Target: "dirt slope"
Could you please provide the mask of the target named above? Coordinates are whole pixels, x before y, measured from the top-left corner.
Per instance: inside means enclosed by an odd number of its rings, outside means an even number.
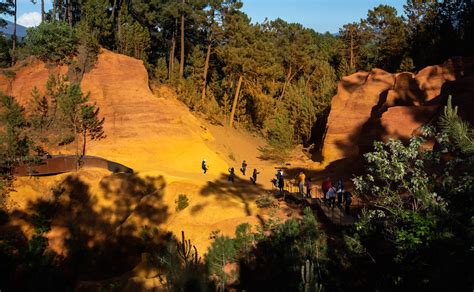
[[[81,86],[84,92],[90,92],[90,100],[100,108],[100,115],[105,118],[104,129],[107,137],[100,141],[89,143],[87,153],[120,163],[133,169],[137,175],[129,178],[110,176],[107,172],[83,170],[79,174],[37,178],[19,178],[16,183],[17,192],[12,194],[10,202],[17,210],[26,210],[31,202],[43,198],[52,199],[51,189],[68,179],[74,178],[74,182],[84,187],[94,204],[91,208],[95,214],[116,214],[96,221],[114,222],[109,228],[124,230],[138,237],[143,226],[156,226],[180,235],[182,229],[203,254],[210,242],[209,235],[211,231],[218,230],[231,236],[238,224],[247,222],[253,225],[258,224],[267,215],[255,206],[255,199],[269,189],[274,170],[273,163],[259,159],[258,147],[265,145],[261,138],[249,136],[244,132],[210,125],[192,115],[184,105],[175,99],[156,96],[149,90],[147,73],[141,61],[102,49],[95,68],[84,75]],[[13,68],[17,72],[13,78],[1,79],[0,89],[15,96],[22,105],[28,105],[32,88],[36,86],[42,92],[49,74],[66,73],[66,67],[49,67],[41,62],[34,62],[27,66]],[[227,170],[231,166],[238,170],[243,159],[247,160],[249,168],[246,178],[239,174],[235,184],[227,183]],[[179,213],[175,211],[175,201],[180,194],[186,194],[189,199],[189,207]],[[135,200],[137,189],[148,183],[159,192],[160,196],[146,193]],[[61,238],[67,238],[58,222],[58,228],[54,228],[55,248],[61,253]],[[254,166],[260,171],[259,184],[253,186],[248,179]],[[207,159],[210,169],[206,176],[202,174],[200,167],[202,159]],[[121,210],[120,197],[126,202],[133,201],[129,207]],[[160,214],[148,213],[143,215],[142,210],[159,210]],[[67,148],[59,151],[67,153]]]

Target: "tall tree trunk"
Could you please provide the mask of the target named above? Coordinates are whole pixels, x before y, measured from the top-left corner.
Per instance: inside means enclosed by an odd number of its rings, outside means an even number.
[[[66,14],[64,10],[63,9],[63,4],[62,0],[60,0],[58,1],[59,15],[59,19],[62,19],[60,20],[66,21]]]
[[[84,128],[83,133],[83,142],[82,153],[82,157],[83,159],[86,153],[86,142],[87,136],[87,132]]]
[[[67,7],[68,21],[71,28],[73,24],[73,17],[72,13],[73,9],[72,4],[72,0],[67,0]]]
[[[169,64],[169,80],[171,80],[174,70],[175,52],[176,48],[176,44],[177,26],[177,19],[175,19],[175,29],[172,35],[171,45],[169,59],[170,57]]]
[[[17,0],[14,0],[14,23],[13,30],[12,49],[12,67],[15,63],[16,48],[17,34],[16,32],[17,28]]]
[[[290,66],[288,71],[287,76],[284,83],[281,95],[280,94],[280,99],[282,99],[285,93],[288,82],[289,83],[291,75],[291,66]]]
[[[211,40],[209,37],[208,42],[207,53],[206,55],[204,71],[203,76],[203,86],[202,90],[201,101],[202,101],[205,99],[206,93],[207,77],[209,65],[211,50]]]
[[[44,0],[41,0],[41,21],[44,22],[45,14],[44,4]]]
[[[184,69],[184,55],[185,51],[184,46],[184,23],[185,19],[184,15],[184,11],[181,11],[181,42],[180,61],[180,65],[179,74],[181,79],[183,77]],[[185,0],[182,0],[183,8],[184,9]]]
[[[353,51],[353,35],[351,31],[350,49],[350,66],[352,71],[352,68],[354,68]]]
[[[232,127],[236,108],[238,101],[240,90],[243,78],[241,74],[239,77],[239,78],[235,95],[230,116],[230,120],[229,123],[230,127]]]
[[[304,66],[302,64],[296,71],[291,74],[292,73],[291,66],[290,67],[284,84],[281,95],[280,94],[280,99],[282,99],[283,98],[286,91],[286,89],[298,72],[303,69]]]
[[[115,18],[115,13],[117,2],[117,0],[114,0],[112,8],[112,10],[111,17],[113,23]]]
[[[56,20],[57,6],[57,1],[59,0],[53,0],[53,17],[52,15],[53,20]]]

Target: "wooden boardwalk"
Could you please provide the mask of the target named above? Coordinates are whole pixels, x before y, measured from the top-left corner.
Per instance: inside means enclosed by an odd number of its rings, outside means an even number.
[[[313,207],[311,208],[316,208],[321,211],[328,220],[332,223],[336,225],[345,226],[349,226],[354,224],[355,220],[353,216],[346,214],[344,208],[341,206],[336,205],[332,207],[319,198],[303,198],[302,194],[296,193],[289,193],[287,192],[285,196],[286,200],[290,200],[295,202],[304,204]]]
[[[318,207],[318,209],[322,211],[326,218],[336,225],[347,226],[353,225],[355,221],[353,216],[346,214],[344,208],[341,206],[336,205],[333,207],[329,206],[329,205],[318,198],[314,199],[313,197],[314,204]]]
[[[52,175],[75,171],[77,170],[77,157],[74,155],[55,155],[49,158],[43,158],[39,164],[31,165],[21,164],[15,168],[14,173],[17,176],[37,176]],[[83,167],[100,168],[106,169],[114,173],[118,172],[133,173],[133,169],[127,167],[121,164],[98,157],[94,156],[83,156]]]

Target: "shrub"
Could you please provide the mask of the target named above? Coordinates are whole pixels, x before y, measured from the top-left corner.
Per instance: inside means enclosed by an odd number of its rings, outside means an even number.
[[[2,35],[0,35],[0,67],[6,67],[10,66],[11,62],[11,58],[9,50],[9,45],[6,38]]]
[[[185,209],[189,204],[189,200],[185,194],[181,194],[177,197],[179,198],[175,200],[176,206],[176,211],[180,211]]]
[[[51,22],[43,22],[38,26],[34,28],[28,29],[26,39],[26,44],[31,51],[32,54],[37,56],[44,61],[50,61],[57,62],[62,61],[67,57],[75,54],[77,48],[78,40],[75,29],[71,28],[67,23],[60,21],[55,21]]]
[[[267,208],[275,206],[275,202],[274,202],[273,198],[269,197],[271,196],[267,194],[262,194],[256,201],[257,207],[262,208]]]
[[[271,159],[283,160],[287,156],[289,151],[293,145],[293,140],[294,130],[290,120],[288,111],[282,110],[275,114],[271,120],[267,123],[268,133],[267,139],[268,143],[268,147],[262,149],[263,155]]]
[[[237,250],[235,245],[234,240],[226,236],[220,236],[216,237],[208,251],[208,252],[205,256],[205,260],[208,270],[209,275],[213,275],[217,277],[219,281],[219,286],[224,287],[228,279],[229,275],[226,273],[225,268],[227,264],[232,263],[236,261],[237,254]]]

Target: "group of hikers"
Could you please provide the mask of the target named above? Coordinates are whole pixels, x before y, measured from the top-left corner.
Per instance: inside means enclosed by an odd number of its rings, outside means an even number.
[[[307,176],[303,173],[305,172],[300,172],[297,178],[298,183],[299,193],[305,198],[311,198],[312,188],[312,182],[310,177],[305,177]],[[283,194],[284,189],[285,185],[285,181],[282,169],[278,169],[275,176],[274,183],[275,187],[279,188],[280,194]],[[305,189],[306,187],[306,191],[305,193]]]
[[[339,179],[335,185],[332,181],[330,177],[328,177],[322,182],[322,186],[321,186],[323,194],[324,195],[323,200],[328,203],[330,207],[334,208],[336,204],[340,206],[343,205],[345,208],[346,215],[350,213],[350,206],[352,202],[352,194],[348,191],[345,190],[344,185],[342,179]],[[335,201],[337,197],[337,202]]]
[[[235,175],[236,176],[234,167],[232,167],[228,169],[229,174],[228,177],[228,181],[232,182],[233,183],[235,179]],[[254,185],[257,181],[257,177],[259,173],[255,167],[250,178],[250,179]],[[248,167],[247,161],[243,160],[240,170],[244,176],[246,175],[247,165]],[[203,159],[202,164],[202,169],[204,173],[205,175],[208,169],[209,169],[207,164],[206,159]]]
[[[344,206],[346,214],[350,214],[350,206],[352,202],[352,194],[344,188],[343,180],[339,179],[335,185],[328,176],[322,183],[321,188],[323,195],[323,201],[333,208],[337,205],[340,206]],[[305,198],[312,198],[312,192],[313,186],[311,177],[306,177],[305,173],[302,170],[297,177],[297,181],[299,193]],[[275,187],[279,188],[280,194],[284,194],[285,181],[282,169],[278,169],[275,176],[274,183]]]
[[[346,214],[350,214],[350,206],[352,202],[352,194],[344,188],[343,180],[339,179],[335,185],[329,176],[322,183],[321,188],[323,195],[323,201],[333,208],[337,205],[340,206],[344,206]],[[304,198],[311,198],[313,186],[311,177],[306,177],[305,173],[302,170],[297,177],[297,181],[299,192]],[[275,175],[275,179],[273,181],[274,186],[278,188],[281,194],[284,194],[285,182],[284,174],[282,169],[278,169]],[[236,175],[234,167],[229,168],[228,181],[233,183]],[[257,181],[257,176],[259,173],[255,167],[250,178],[250,179],[254,185]],[[248,164],[243,160],[240,170],[245,177]],[[205,175],[209,168],[205,159],[202,160],[202,169]]]

